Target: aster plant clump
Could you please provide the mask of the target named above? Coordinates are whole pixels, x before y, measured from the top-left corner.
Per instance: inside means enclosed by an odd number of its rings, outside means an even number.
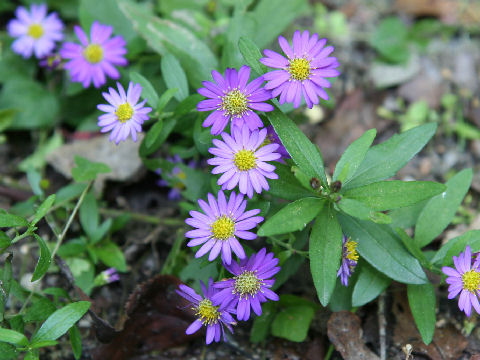
[[[93,299],[101,286],[103,291],[120,286],[132,268],[122,250],[122,238],[117,236],[127,220],[158,225],[169,253],[159,270],[176,285],[164,291],[175,312],[193,318],[180,332],[202,336],[207,344],[230,340],[236,327],[253,325],[251,340],[260,343],[270,335],[300,342],[307,338],[310,325],[320,305],[333,311],[354,309],[375,300],[393,282],[404,285],[411,311],[424,343],[431,343],[435,329],[437,297],[448,284],[445,301],[458,298],[458,309],[470,318],[474,311],[480,314],[480,232],[471,230],[440,246],[438,239],[453,220],[472,182],[472,169],[460,170],[446,182],[392,180],[400,169],[427,145],[436,132],[436,122],[423,124],[374,145],[376,129],[368,130],[351,143],[335,163],[325,166],[321,150],[326,145],[313,142],[314,135],[302,130],[324,131],[321,124],[303,124],[302,110],[336,102],[336,79],[342,71],[342,63],[330,40],[303,28],[286,35],[287,24],[277,32],[259,27],[276,14],[260,19],[263,7],[278,0],[257,0],[242,10],[252,23],[229,19],[227,29],[194,30],[170,16],[168,21],[154,14],[158,10],[130,0],[117,1],[106,14],[104,2],[82,2],[80,21],[61,21],[59,14],[70,14],[61,4],[51,13],[44,3],[18,8],[7,26],[12,48],[5,50],[9,66],[23,76],[21,83],[7,82],[4,88],[28,92],[35,101],[24,118],[18,102],[1,111],[0,115],[16,129],[27,123],[26,129],[42,128],[41,144],[43,149],[20,165],[35,193],[29,202],[0,213],[0,256],[15,243],[33,238],[39,259],[30,281],[35,282],[58,270],[72,269],[72,283]],[[7,348],[30,359],[42,358],[44,347],[57,346],[60,333],[52,334],[47,328],[63,328],[70,333],[75,358],[81,358],[81,338],[75,324],[88,310],[89,302],[75,301],[71,292],[55,288],[26,293],[17,282],[12,287],[11,256],[0,267],[0,352]],[[159,185],[154,194],[132,186],[162,211],[162,216],[135,213],[135,204],[125,204],[129,197],[117,196],[124,210],[108,209],[92,186],[101,173],[120,170],[76,155],[71,173],[72,182],[53,195],[44,180],[43,154],[63,142],[56,130],[94,131],[93,139],[104,141],[100,151],[117,152],[131,148],[130,156],[139,156],[146,180]],[[30,315],[39,306],[50,305],[51,315],[33,323]],[[26,303],[20,309],[5,311],[11,295]],[[303,292],[300,276],[316,290]],[[43,229],[51,228],[53,235],[43,239]],[[426,271],[439,275],[433,284]],[[226,31],[220,38],[211,36],[217,31]],[[0,74],[8,79],[9,70],[1,69]],[[0,105],[10,98],[1,93]],[[221,21],[227,12],[214,14]],[[19,62],[19,71],[13,65],[12,58]],[[75,238],[68,232],[73,223]],[[154,230],[148,239],[158,236]],[[46,218],[44,226],[36,224]]]

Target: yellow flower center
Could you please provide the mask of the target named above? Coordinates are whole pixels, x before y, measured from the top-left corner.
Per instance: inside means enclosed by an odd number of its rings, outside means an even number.
[[[254,154],[251,150],[247,150],[243,149],[236,153],[233,160],[235,165],[238,169],[240,171],[247,171],[256,167],[256,159]]]
[[[44,30],[42,26],[42,25],[34,23],[29,26],[27,34],[31,37],[35,39],[39,39],[44,34]]]
[[[310,61],[304,58],[296,58],[292,60],[291,60],[289,65],[288,67],[288,71],[291,75],[291,79],[302,81],[307,79],[309,76],[311,71],[310,66]]]
[[[239,115],[243,113],[247,110],[248,101],[246,96],[237,89],[234,89],[226,94],[226,95],[222,97],[222,108],[227,115]]]
[[[133,110],[132,106],[128,103],[124,103],[119,106],[118,107],[115,113],[118,119],[121,123],[125,123],[126,121],[130,120],[133,115]]]
[[[350,260],[357,261],[358,261],[359,257],[358,253],[356,249],[357,245],[358,245],[357,242],[350,240],[346,242],[345,247],[346,245],[347,253],[346,258]]]
[[[196,310],[196,315],[203,321],[204,325],[205,323],[209,325],[217,323],[217,322],[220,317],[220,313],[218,310],[219,306],[213,306],[212,302],[208,299],[203,299],[205,300],[200,301],[198,306],[195,310]]]
[[[245,297],[245,298],[249,295],[253,296],[258,293],[261,287],[262,282],[259,280],[254,271],[245,271],[235,278],[235,283],[233,292],[236,294],[240,294],[240,297]]]
[[[227,240],[233,236],[235,232],[235,224],[233,220],[229,217],[224,215],[219,217],[212,223],[211,228],[212,233],[214,238],[221,240]]]
[[[472,269],[464,273],[462,276],[463,289],[467,290],[473,293],[474,293],[479,290],[480,282],[480,273]]]
[[[100,62],[103,58],[103,50],[101,46],[97,44],[90,44],[83,50],[84,57],[88,62],[92,64],[96,64]]]

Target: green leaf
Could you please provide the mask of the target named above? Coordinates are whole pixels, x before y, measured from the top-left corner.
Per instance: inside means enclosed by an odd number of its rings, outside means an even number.
[[[324,307],[328,304],[335,287],[338,270],[340,266],[343,233],[337,218],[336,213],[331,206],[325,206],[322,210],[315,221],[310,238],[309,248],[310,268],[317,293],[321,303]]]
[[[187,76],[193,87],[197,88],[201,86],[202,81],[209,79],[211,70],[218,67],[218,63],[216,57],[206,44],[200,40],[188,29],[168,19],[162,19],[153,15],[150,8],[142,4],[138,4],[128,0],[119,0],[117,2],[122,11],[130,20],[137,31],[148,43],[153,50],[162,55],[169,53],[176,57],[179,61],[183,69],[186,70]]]
[[[0,348],[1,360],[13,360],[18,359],[19,354],[14,346],[10,344],[4,342],[0,342]]]
[[[112,218],[109,218],[106,220],[98,227],[96,229],[91,235],[90,239],[92,244],[96,244],[98,242],[103,239],[103,238],[111,228],[113,222]]]
[[[384,180],[392,176],[400,169],[417,153],[421,150],[435,133],[437,126],[435,123],[430,123],[409,130],[399,135],[395,135],[388,140],[369,149],[364,160],[360,165],[355,174],[355,178],[350,181],[347,185],[343,186],[344,190]]]
[[[322,157],[318,148],[313,144],[310,141],[294,122],[276,107],[275,110],[266,114],[283,144],[295,163],[299,166],[302,171],[312,178],[317,176],[325,187],[327,183]]]
[[[430,198],[441,193],[446,189],[445,185],[439,183],[428,181],[400,181],[395,180],[391,181],[382,181],[351,189],[345,192],[343,196],[353,199],[358,200],[374,210],[381,211],[399,208],[409,206]]]
[[[87,185],[82,183],[73,183],[64,187],[57,191],[56,196],[55,205],[57,206],[65,203],[73,199],[78,198],[85,189]]]
[[[368,150],[370,147],[376,135],[376,129],[371,129],[367,131],[360,137],[350,144],[341,157],[336,166],[333,176],[333,181],[340,180],[344,186],[353,178],[358,168],[364,159]]]
[[[37,209],[34,218],[31,223],[31,226],[33,226],[44,217],[53,205],[55,201],[57,195],[53,194],[51,194]]]
[[[93,162],[85,158],[75,155],[74,159],[76,166],[72,170],[72,175],[75,181],[80,182],[95,180],[96,176],[100,173],[107,173],[112,171],[106,164],[98,162]]]
[[[429,200],[424,200],[416,204],[406,207],[395,209],[387,213],[393,220],[390,226],[394,229],[400,227],[406,229],[411,227],[415,225],[420,214],[423,208]]]
[[[307,198],[303,198],[288,204],[270,218],[262,225],[258,231],[258,236],[268,236],[292,232],[302,230],[321,210],[326,200],[318,198],[309,197]]]
[[[440,248],[431,260],[431,263],[437,264],[437,263],[441,264],[445,266],[449,266],[453,264],[453,256],[458,256],[460,252],[464,251],[468,244],[471,248],[472,253],[480,251],[480,230],[470,230],[459,236],[451,239],[445,244]]]
[[[15,115],[18,111],[15,109],[1,109],[0,112],[0,132],[2,132],[10,126],[14,119]]]
[[[416,323],[418,329],[422,337],[423,342],[427,345],[432,341],[435,328],[436,319],[435,308],[436,302],[434,286],[430,283],[418,285],[408,284],[407,290],[409,305]]]
[[[159,102],[158,100],[157,111],[161,114],[163,110],[168,103],[174,96],[178,91],[177,87],[172,89],[167,89],[160,97]]]
[[[37,342],[31,346],[32,349],[39,348],[43,347],[54,346],[58,344],[58,342],[54,340],[45,340],[47,341]]]
[[[38,350],[33,350],[33,349],[29,351],[25,354],[24,360],[39,360],[39,354]]]
[[[88,310],[91,304],[87,301],[81,301],[79,302],[71,303],[53,313],[42,325],[32,338],[31,341],[32,345],[40,342],[57,339],[68,331],[77,321],[81,319]]]
[[[147,100],[147,102],[153,109],[157,109],[159,99],[158,95],[155,89],[151,83],[142,75],[136,72],[132,71],[130,74],[130,78],[132,82],[140,84],[142,87],[142,98]]]
[[[130,42],[136,35],[136,34],[131,24],[125,16],[120,10],[116,0],[80,0],[79,15],[81,24],[85,31],[88,33],[92,23],[96,20],[103,24],[107,24],[113,26],[115,34],[122,35],[127,42]]]
[[[298,17],[309,12],[310,8],[307,0],[291,0],[287,1],[281,0],[261,0],[255,8],[252,14],[255,21],[260,26],[254,34],[254,41],[261,49],[269,44],[291,24]]]
[[[275,172],[279,177],[277,180],[269,182],[270,189],[269,190],[269,194],[281,198],[288,200],[297,200],[301,198],[314,196],[313,192],[308,190],[301,185],[288,166],[281,164],[277,163]]]
[[[252,0],[248,0],[244,1],[237,1],[235,4],[233,13],[228,22],[228,26],[225,32],[224,39],[224,44],[222,49],[221,64],[222,69],[227,67],[238,68],[244,64],[244,61],[238,47],[239,38],[243,36],[250,38],[255,33],[256,24],[250,12],[247,12],[248,3]],[[252,76],[256,77],[260,75],[253,72]]]
[[[3,321],[4,317],[5,309],[7,301],[8,302],[12,281],[12,261],[13,255],[9,254],[6,258],[3,267],[3,274],[1,279],[0,288],[0,321]]]
[[[95,196],[94,190],[92,189],[86,194],[82,203],[79,210],[79,214],[80,222],[84,231],[90,239],[98,227],[99,223],[99,215],[97,203]]]
[[[400,18],[396,17],[388,17],[380,22],[370,40],[373,47],[383,56],[388,60],[395,63],[404,62],[408,60],[409,54],[408,44],[407,40],[408,32],[407,28]]]
[[[146,146],[146,137],[142,143],[139,150],[140,157],[144,157],[153,153],[160,148],[160,147],[165,141],[173,130],[176,124],[176,119],[172,118],[168,118],[164,123],[160,133],[156,138],[154,142],[151,146]]]
[[[12,344],[18,346],[27,346],[29,342],[25,335],[13,330],[2,328],[0,328],[0,342],[4,342]]]
[[[262,75],[268,71],[267,67],[260,62],[259,63],[259,59],[263,57],[260,51],[254,42],[247,37],[241,37],[238,42],[238,46],[241,53],[244,59],[248,66],[259,75]]]
[[[177,88],[178,90],[174,95],[177,100],[181,101],[188,96],[188,84],[186,76],[184,71],[178,60],[171,54],[167,54],[162,57],[161,62],[161,69],[164,80],[166,84],[169,89]]]
[[[48,270],[50,266],[51,262],[51,255],[50,251],[48,247],[42,238],[35,233],[34,236],[39,244],[40,254],[38,261],[31,279],[31,282],[41,279]]]
[[[75,359],[78,360],[81,358],[82,350],[82,344],[80,331],[76,325],[73,325],[69,330],[69,335],[70,341]]]
[[[445,192],[432,198],[423,209],[418,219],[415,230],[415,241],[422,247],[428,244],[443,232],[443,231],[450,223],[462,202],[471,184],[473,173],[471,169],[466,169],[454,175],[446,184],[447,188]]]
[[[174,117],[181,117],[193,111],[197,113],[196,109],[197,103],[203,99],[204,99],[202,95],[198,94],[194,94],[187,97],[178,104],[174,112]]]
[[[28,226],[28,222],[22,217],[12,214],[7,213],[4,209],[0,209],[0,228],[3,227],[20,227]]]
[[[303,342],[306,338],[310,324],[314,316],[315,310],[309,306],[289,306],[279,311],[272,323],[271,328],[273,336],[284,338],[290,341],[299,342]]]
[[[417,258],[424,267],[428,267],[429,263],[425,256],[418,245],[402,228],[396,228],[396,231],[406,249],[416,258]]]
[[[40,297],[34,301],[32,306],[28,307],[23,319],[25,323],[38,322],[43,322],[52,314],[57,310],[53,302],[45,297]]]
[[[367,263],[363,263],[359,270],[360,272],[356,283],[355,284],[352,296],[352,306],[358,307],[366,304],[374,299],[384,291],[388,287],[391,282],[389,278],[384,275],[376,270]]]
[[[33,167],[30,167],[26,169],[27,173],[27,179],[32,190],[34,194],[41,198],[43,197],[44,193],[40,183],[41,183],[42,179],[42,175],[39,170],[38,170]]]
[[[125,258],[123,253],[119,247],[114,243],[109,241],[100,247],[95,248],[95,253],[104,264],[110,267],[116,268],[119,272],[124,272],[127,270]]]
[[[152,127],[147,133],[145,140],[145,144],[147,148],[151,147],[155,142],[160,135],[163,128],[163,120],[159,119]]]
[[[422,284],[428,281],[425,274],[416,258],[411,255],[403,246],[400,239],[394,234],[388,226],[376,224],[368,221],[363,221],[344,215],[340,215],[339,218],[343,231],[355,241],[358,243],[358,253],[375,268],[386,275],[393,279],[403,283]]]
[[[0,232],[0,254],[7,248],[11,245],[11,239],[7,236],[5,232],[1,231]]]
[[[337,204],[340,210],[351,216],[355,217],[362,220],[370,220],[374,222],[379,223],[386,224],[391,223],[391,219],[389,216],[379,212],[376,212],[372,209],[363,203],[359,201],[352,199],[346,198],[342,198]]]
[[[30,79],[20,78],[3,83],[3,87],[0,93],[0,108],[7,108],[16,110],[14,121],[10,124],[9,129],[34,129],[52,126],[57,119],[58,110],[59,108],[57,98],[53,92],[49,91],[39,83]]]
[[[269,334],[270,328],[273,320],[276,314],[276,302],[268,302],[262,305],[262,315],[254,318],[253,325],[250,334],[250,341],[254,343],[258,343],[266,339]]]

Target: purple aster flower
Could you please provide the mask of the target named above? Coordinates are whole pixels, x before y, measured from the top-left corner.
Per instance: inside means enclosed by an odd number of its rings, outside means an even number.
[[[51,54],[39,60],[39,66],[46,68],[49,70],[53,70],[59,67],[60,67],[61,61],[62,60],[59,54]]]
[[[94,285],[96,286],[100,286],[115,282],[120,280],[119,274],[115,268],[110,268],[104,271],[103,271],[99,274],[97,276],[94,280]]]
[[[241,259],[246,257],[244,250],[237,239],[252,240],[258,236],[250,231],[265,219],[256,215],[260,213],[259,209],[250,210],[245,212],[247,201],[243,199],[243,195],[236,195],[234,191],[230,195],[228,203],[223,191],[219,191],[216,200],[212,194],[208,194],[208,203],[201,199],[197,201],[205,214],[195,211],[190,211],[191,218],[186,219],[186,223],[198,229],[188,231],[184,236],[193,239],[186,245],[190,247],[204,244],[197,252],[195,256],[198,258],[210,251],[208,259],[212,261],[221,253],[222,260],[227,264],[231,264],[231,250]]]
[[[213,143],[216,147],[208,149],[215,157],[207,161],[208,164],[216,166],[212,171],[213,174],[223,174],[218,181],[218,185],[222,185],[222,189],[232,190],[238,183],[240,193],[246,194],[251,199],[254,191],[261,194],[262,189],[269,190],[269,185],[265,178],[274,179],[278,179],[278,175],[274,173],[276,167],[266,162],[279,159],[282,156],[276,151],[279,146],[278,144],[263,145],[267,135],[267,129],[255,130],[251,132],[245,124],[242,128],[232,127],[232,136],[224,132],[221,135],[224,141],[213,139]]]
[[[271,50],[264,50],[265,58],[261,58],[260,62],[269,67],[279,69],[269,72],[264,75],[264,79],[268,81],[264,88],[272,91],[273,98],[280,95],[279,101],[280,105],[286,102],[293,103],[295,108],[300,106],[302,95],[310,109],[319,102],[319,97],[328,101],[329,97],[324,88],[328,88],[332,85],[324,78],[331,77],[337,77],[340,73],[335,68],[339,66],[336,57],[327,57],[334,50],[333,46],[324,47],[327,41],[326,39],[318,40],[318,34],[315,33],[311,38],[308,31],[301,33],[298,29],[294,34],[293,39],[293,50],[285,38],[280,35],[278,39],[280,45],[287,58]]]
[[[32,4],[29,11],[24,7],[21,6],[16,9],[16,19],[12,19],[7,25],[7,29],[10,36],[17,38],[12,45],[12,50],[16,53],[21,55],[25,58],[29,58],[33,53],[36,58],[42,58],[52,52],[55,47],[55,43],[63,39],[63,24],[55,12],[51,13],[47,16],[47,8],[46,4]]]
[[[84,88],[89,87],[92,81],[96,88],[106,83],[106,75],[113,79],[117,79],[121,76],[114,65],[120,66],[124,66],[128,63],[124,56],[126,54],[125,41],[122,36],[116,36],[110,39],[114,27],[103,25],[96,21],[91,25],[90,36],[90,42],[85,32],[79,26],[75,26],[74,30],[81,44],[69,42],[63,44],[60,54],[63,59],[72,59],[65,64],[65,68],[69,71],[71,80],[75,82],[81,82]]]
[[[202,326],[206,326],[206,344],[210,344],[212,341],[219,342],[223,334],[224,341],[226,341],[224,329],[224,325],[232,334],[233,332],[232,325],[237,325],[231,314],[235,311],[232,305],[228,304],[217,306],[214,305],[211,298],[219,291],[213,287],[213,280],[209,278],[208,289],[201,280],[201,284],[203,297],[199,295],[191,288],[183,284],[179,285],[179,290],[175,290],[179,295],[188,300],[197,318],[186,330],[186,334],[190,335],[198,331]]]
[[[263,145],[274,144],[278,144],[279,146],[276,151],[277,152],[281,155],[281,158],[290,158],[290,156],[280,139],[278,135],[275,131],[272,125],[270,125],[266,127],[267,131],[267,134],[264,142]]]
[[[109,139],[117,144],[121,141],[124,141],[131,134],[133,140],[136,141],[137,137],[136,133],[142,131],[142,125],[144,121],[149,119],[148,113],[152,112],[152,108],[144,106],[146,99],[137,104],[139,100],[142,90],[140,84],[134,84],[130,82],[126,94],[122,85],[117,82],[118,92],[109,87],[109,93],[105,92],[101,95],[111,104],[101,104],[97,105],[98,109],[108,114],[99,115],[98,122],[102,133],[112,131]]]
[[[247,84],[250,77],[250,67],[245,65],[238,70],[231,68],[226,68],[224,77],[216,71],[212,70],[212,76],[215,82],[203,81],[204,88],[198,89],[198,93],[210,99],[198,102],[197,111],[209,111],[214,110],[205,120],[203,124],[204,127],[212,126],[211,132],[214,136],[220,134],[226,127],[230,119],[232,119],[232,124],[241,127],[244,123],[252,130],[263,127],[263,123],[257,114],[253,110],[268,112],[274,109],[272,105],[264,103],[272,97],[270,92],[260,87],[264,81],[262,76]]]
[[[278,295],[270,289],[273,285],[276,279],[269,279],[281,270],[277,265],[279,260],[275,258],[273,253],[266,253],[266,249],[262,248],[258,253],[254,254],[248,259],[241,260],[240,264],[232,261],[231,265],[224,264],[225,268],[234,275],[234,278],[215,283],[214,287],[222,290],[213,296],[212,301],[222,305],[227,304],[236,305],[237,320],[248,320],[250,316],[250,307],[259,317],[262,313],[261,304],[268,300],[279,301]]]
[[[180,166],[175,166],[169,174],[163,175],[166,178],[161,179],[156,182],[158,186],[167,187],[171,187],[167,197],[171,200],[179,200],[182,198],[181,191],[185,190],[185,186],[184,182],[187,176]],[[168,161],[175,164],[183,163],[183,161],[178,154],[173,157],[167,157]],[[196,161],[192,159],[188,162],[187,166],[193,169],[196,167]],[[162,175],[162,169],[158,169],[155,171],[158,175]]]
[[[343,235],[342,260],[340,267],[337,273],[337,277],[340,277],[341,282],[344,286],[348,286],[348,280],[354,271],[359,257],[356,249],[357,245],[357,242],[351,240],[347,240],[346,236]]]
[[[472,266],[472,259],[470,246],[467,246],[464,253],[460,253],[459,257],[453,256],[453,260],[455,268],[449,267],[443,267],[442,270],[448,277],[446,279],[446,283],[450,284],[449,289],[448,299],[454,299],[460,292],[459,303],[459,309],[465,312],[468,318],[471,314],[472,305],[480,315],[480,305],[477,297],[480,295],[480,273],[478,269],[478,258]]]

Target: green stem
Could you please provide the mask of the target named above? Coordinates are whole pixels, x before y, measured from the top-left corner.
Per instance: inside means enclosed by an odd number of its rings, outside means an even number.
[[[325,360],[329,360],[332,355],[332,354],[334,350],[334,348],[332,344],[331,343],[328,349],[327,353],[324,359]]]
[[[57,238],[57,241],[54,250],[53,250],[51,255],[51,259],[55,259],[55,255],[59,248],[72,222],[88,191],[92,183],[92,181],[90,181],[85,189],[84,189],[79,198],[62,232]]]
[[[125,215],[129,216],[130,218],[136,221],[148,223],[157,225],[176,226],[181,226],[185,224],[184,219],[170,218],[162,218],[155,216],[148,215],[129,211],[112,209],[104,208],[100,208],[99,211],[101,214],[110,216],[117,217]]]
[[[287,243],[285,243],[275,238],[275,237],[272,236],[268,238],[274,243],[274,244],[284,248],[290,251],[295,254],[295,253],[307,258],[309,257],[309,255],[308,251],[305,251],[299,250],[295,248],[291,245]]]

